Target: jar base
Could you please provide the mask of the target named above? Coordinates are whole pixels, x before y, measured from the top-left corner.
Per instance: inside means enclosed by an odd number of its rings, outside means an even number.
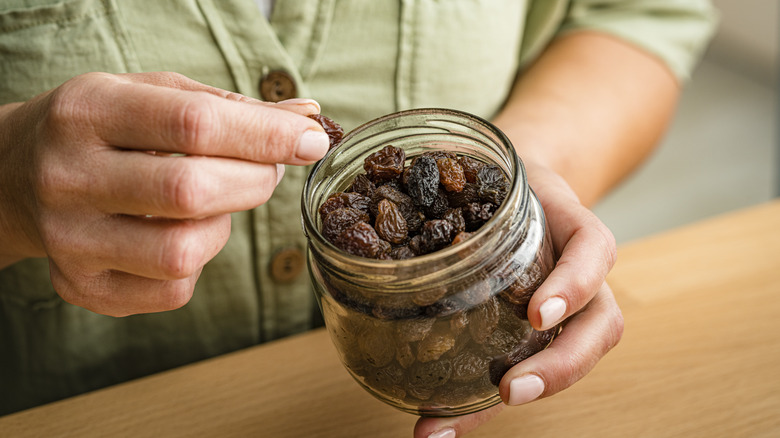
[[[457,406],[443,406],[435,405],[427,406],[423,405],[417,406],[411,406],[398,401],[378,393],[372,389],[367,387],[359,381],[358,382],[366,391],[379,400],[401,411],[419,416],[430,417],[451,417],[465,415],[481,411],[503,402],[497,392],[487,398]]]

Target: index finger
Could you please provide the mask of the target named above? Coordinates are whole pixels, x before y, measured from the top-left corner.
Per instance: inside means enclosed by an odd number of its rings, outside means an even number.
[[[321,158],[328,150],[329,138],[319,124],[305,116],[274,106],[220,97],[206,90],[185,90],[128,81],[114,81],[103,87],[95,87],[88,96],[90,101],[101,113],[100,121],[92,127],[99,136],[110,145],[125,148],[197,155],[229,157],[269,164],[279,163],[301,165],[309,164]]]

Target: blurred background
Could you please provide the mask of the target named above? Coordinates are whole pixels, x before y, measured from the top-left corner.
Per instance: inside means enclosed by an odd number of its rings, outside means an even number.
[[[780,142],[777,137],[778,113],[778,70],[780,3],[775,0],[713,0],[722,15],[719,29],[703,60],[684,89],[676,117],[659,149],[635,174],[594,208],[594,212],[611,228],[618,242],[622,243],[673,227],[769,200],[780,195]]]

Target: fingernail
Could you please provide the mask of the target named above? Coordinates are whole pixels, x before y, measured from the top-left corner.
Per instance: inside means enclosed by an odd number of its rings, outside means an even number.
[[[294,98],[285,100],[276,103],[280,104],[303,105],[311,105],[316,107],[318,114],[321,110],[321,106],[316,100],[305,98]]]
[[[566,311],[566,302],[561,298],[557,297],[553,297],[546,300],[540,307],[540,312],[542,320],[541,325],[542,329],[550,328],[560,320]]]
[[[285,166],[282,164],[276,164],[277,178],[277,185],[280,183],[285,173]]]
[[[520,405],[534,400],[540,396],[544,390],[544,382],[539,376],[532,374],[527,374],[514,379],[510,383],[510,391],[507,404],[510,405]]]
[[[456,436],[456,431],[452,428],[448,427],[435,432],[434,432],[429,435],[428,434],[428,438],[455,438]]]
[[[301,135],[299,145],[297,151],[297,157],[302,160],[309,161],[315,161],[320,159],[327,153],[329,146],[329,137],[324,131],[312,130],[307,130]]]

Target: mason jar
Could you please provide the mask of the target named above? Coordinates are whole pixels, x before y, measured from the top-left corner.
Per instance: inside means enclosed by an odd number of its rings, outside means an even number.
[[[325,324],[345,368],[362,387],[378,399],[401,410],[424,416],[451,416],[475,412],[499,403],[498,383],[508,368],[548,346],[557,332],[557,327],[543,332],[535,331],[527,320],[527,306],[531,296],[554,267],[554,257],[542,207],[528,185],[525,170],[508,138],[491,123],[464,112],[441,109],[421,109],[389,114],[353,130],[312,169],[305,186],[302,199],[304,231],[308,239],[308,266]],[[323,237],[318,209],[331,193],[345,191],[363,168],[364,159],[388,144],[406,150],[407,161],[427,151],[446,150],[501,167],[511,184],[503,203],[483,226],[466,240],[426,255],[403,260],[381,260],[358,257],[342,251]]]

